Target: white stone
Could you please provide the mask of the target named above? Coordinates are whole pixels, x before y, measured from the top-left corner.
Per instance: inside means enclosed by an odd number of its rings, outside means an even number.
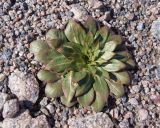
[[[27,105],[28,106],[32,106],[32,104],[36,103],[37,99],[38,99],[39,91],[39,85],[36,79],[33,75],[30,74],[26,75],[24,73],[17,70],[14,70],[16,71],[12,73],[9,77],[9,82],[8,86],[13,94],[14,94],[18,97],[19,101],[21,101]]]
[[[13,99],[6,101],[6,102],[3,107],[3,113],[2,111],[3,118],[11,118],[15,116],[19,110],[19,104],[17,99]]]
[[[70,119],[68,121],[69,128],[113,128],[113,123],[110,118],[109,118],[107,114],[103,113],[98,113],[96,114],[87,116],[82,118]]]
[[[1,112],[5,103],[9,97],[9,95],[5,93],[1,93],[0,91],[0,112]]]
[[[47,121],[46,117],[43,115],[39,116],[35,118],[32,118],[30,115],[28,110],[22,113],[18,116],[15,118],[8,118],[4,119],[2,124],[2,128],[51,128],[48,122]]]
[[[101,1],[97,0],[88,0],[88,4],[90,8],[97,9],[103,6],[103,3]]]
[[[144,109],[139,109],[138,112],[138,116],[140,121],[143,121],[147,119],[148,117],[148,111]]]

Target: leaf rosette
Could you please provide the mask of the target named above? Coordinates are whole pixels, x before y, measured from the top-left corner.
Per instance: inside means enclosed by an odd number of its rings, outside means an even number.
[[[55,98],[60,97],[62,103],[67,106],[70,107],[78,103],[82,106],[91,106],[94,111],[101,111],[107,102],[108,98],[110,94],[116,97],[121,97],[124,93],[124,86],[130,83],[129,73],[126,71],[130,68],[134,68],[135,64],[123,43],[123,38],[119,35],[114,34],[109,28],[105,26],[101,27],[98,24],[92,17],[89,17],[83,25],[71,19],[64,30],[53,29],[49,30],[46,36],[46,40],[37,40],[32,42],[30,46],[30,51],[34,53],[36,60],[44,64],[45,68],[38,72],[37,77],[42,81],[47,82],[45,92],[48,97]]]

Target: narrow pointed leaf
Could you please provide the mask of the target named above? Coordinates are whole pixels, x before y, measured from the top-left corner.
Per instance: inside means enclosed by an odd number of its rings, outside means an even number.
[[[84,39],[85,41],[86,34],[85,30],[77,23],[73,20],[70,20],[69,23],[68,23],[66,28],[65,31],[64,31],[67,38],[70,42],[79,43],[79,44],[83,44]]]
[[[130,66],[132,67],[130,68],[134,68],[135,66],[135,61],[134,63],[133,59],[130,58],[129,61],[128,59],[126,63]]]
[[[94,41],[93,34],[90,32],[89,31],[86,35],[86,37],[84,41],[84,45],[86,46],[90,46],[93,42]]]
[[[98,70],[99,71],[98,74],[99,76],[103,76],[105,79],[109,79],[110,77],[109,78],[109,73],[105,70],[103,69],[105,68],[99,67]]]
[[[73,72],[73,81],[74,83],[78,82],[86,77],[87,73],[85,71],[82,71],[78,72]]]
[[[58,74],[57,73],[46,70],[40,70],[37,75],[37,76],[41,81],[50,82],[54,82],[58,80],[59,78]]]
[[[130,78],[128,72],[114,72],[113,74],[116,76],[119,81],[121,81],[122,84],[129,84],[130,82]]]
[[[62,103],[63,104],[68,107],[71,107],[77,103],[77,101],[72,101],[68,102],[67,98],[64,96],[63,96],[60,98]]]
[[[131,58],[131,55],[126,51],[120,51],[122,52],[117,52],[115,58],[122,61],[123,62],[125,62]]]
[[[78,102],[84,107],[89,106],[92,102],[94,99],[94,92],[93,88],[91,89],[85,94],[79,97],[77,97]]]
[[[116,48],[118,44],[117,42],[113,41],[109,41],[108,43],[107,41],[102,51],[105,51],[103,52],[108,51],[113,52]]]
[[[96,95],[95,100],[91,105],[92,109],[96,112],[100,112],[104,107],[106,103],[107,102],[103,100],[103,98],[100,94],[96,92]]]
[[[104,60],[105,61],[109,60],[114,57],[115,53],[114,52],[106,51],[100,58]]]
[[[49,50],[49,48],[48,44],[44,41],[40,40],[35,40],[37,41],[33,41],[30,45],[30,51],[35,54],[39,53],[39,51],[44,50]]]
[[[92,33],[94,36],[97,30],[97,24],[95,20],[93,20],[95,19],[91,17],[91,16],[89,16],[84,25],[87,29],[88,31],[92,32]]]
[[[124,88],[121,82],[120,81],[116,81],[106,80],[109,86],[110,92],[114,94],[116,97],[120,97],[124,95]]]
[[[45,88],[45,94],[49,97],[53,98],[60,97],[64,95],[62,89],[62,84],[61,80],[57,80],[59,81],[52,83],[48,83]]]
[[[126,66],[124,63],[118,60],[114,59],[112,59],[109,64],[108,64],[103,68],[109,72],[114,72],[119,71],[125,68]]]

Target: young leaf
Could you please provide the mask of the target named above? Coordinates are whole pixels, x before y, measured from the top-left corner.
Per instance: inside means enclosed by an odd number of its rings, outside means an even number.
[[[94,99],[94,92],[93,88],[91,89],[85,94],[79,97],[77,97],[78,102],[84,107],[89,106],[92,102]]]
[[[62,81],[60,80],[56,81],[58,82],[52,83],[48,83],[45,88],[45,92],[46,96],[53,98],[54,98],[58,97],[63,96],[62,85]]]

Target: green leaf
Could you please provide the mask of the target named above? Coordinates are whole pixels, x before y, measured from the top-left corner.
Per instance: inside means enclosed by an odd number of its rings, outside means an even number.
[[[77,23],[73,20],[70,20],[66,27],[65,31],[64,31],[66,36],[70,42],[79,43],[80,44],[84,44],[83,40],[84,42],[86,35],[86,34],[85,30]]]
[[[105,70],[103,69],[105,68],[99,67],[98,68],[98,72],[96,73],[100,76],[102,76],[106,79],[107,79],[111,78],[109,77],[109,73]]]
[[[112,58],[114,57],[115,53],[114,52],[106,51],[96,62],[100,63],[101,64],[106,62]]]
[[[96,112],[100,112],[104,107],[106,103],[105,101],[104,103],[103,97],[100,95],[101,94],[96,92],[96,95],[95,100],[91,105],[92,109]]]
[[[103,102],[106,102],[108,98],[109,94],[109,91],[108,86],[105,80],[102,76],[100,77],[97,75],[94,77],[95,81],[93,85],[93,87],[96,93],[99,93],[101,96],[101,100],[103,100]]]
[[[106,79],[107,82],[109,86],[110,92],[114,94],[116,97],[120,97],[124,95],[124,88],[121,82],[120,81],[116,81],[108,80]]]
[[[132,61],[134,60],[130,58],[130,59],[125,62],[132,68],[134,68],[136,65],[134,61]]]
[[[46,70],[40,70],[37,75],[38,79],[42,80],[40,81],[50,82],[51,83],[56,81],[60,78],[59,77],[57,73]]]
[[[68,73],[65,78],[62,79],[62,89],[64,93],[64,95],[66,98],[68,103],[71,102],[71,101],[73,98],[75,94],[76,89],[78,85],[77,83],[73,83],[73,72],[72,71]]]
[[[114,59],[110,60],[110,63],[105,66],[104,69],[108,71],[109,72],[114,72],[119,71],[125,68],[126,66],[124,63],[118,60]]]
[[[66,58],[63,54],[57,53],[56,52],[56,56],[52,56],[55,58],[52,58],[52,59],[46,66],[47,69],[50,70],[54,70],[58,72],[63,72],[66,68],[70,66],[71,62],[71,61]]]
[[[82,56],[81,52],[82,46],[81,48],[80,44],[77,44],[69,42],[70,43],[68,43],[64,45],[63,46],[63,52],[62,50],[63,55],[70,59],[76,59],[81,57]]]
[[[39,53],[41,50],[49,50],[49,48],[48,44],[44,41],[40,40],[35,40],[37,41],[33,41],[30,45],[30,51],[35,54]]]
[[[85,78],[87,74],[85,71],[81,71],[79,72],[73,72],[73,82],[76,83]]]
[[[54,98],[63,96],[62,85],[62,81],[60,80],[56,81],[58,82],[52,83],[48,83],[45,88],[45,94],[49,97]]]
[[[48,45],[52,48],[55,48],[56,49],[60,47],[61,43],[61,41],[56,39],[51,39],[53,40],[46,40]]]
[[[108,37],[108,41],[113,41],[117,43],[117,44],[121,44],[123,40],[122,41],[122,36],[118,35],[111,35]]]
[[[123,62],[125,62],[132,57],[131,56],[127,51],[122,51],[120,52],[116,52],[116,54],[115,58],[122,61]]]
[[[47,40],[58,40],[62,43],[68,42],[67,41],[67,39],[63,31],[61,30],[56,29],[52,29],[48,31],[46,35]],[[52,46],[52,45],[51,44],[51,46]]]
[[[113,52],[116,48],[118,44],[117,42],[113,41],[109,41],[108,43],[107,41],[102,51],[105,51],[103,52],[108,51]]]
[[[87,29],[87,30],[93,34],[94,36],[97,30],[97,24],[93,17],[89,16],[84,25]]]
[[[98,30],[98,31],[96,35],[100,35],[101,38],[99,38],[100,40],[99,39],[100,45],[101,50],[104,46],[108,38],[109,34],[109,28],[106,26],[102,27]]]
[[[71,107],[77,103],[77,101],[72,101],[68,102],[67,98],[64,96],[63,96],[60,98],[62,103],[63,104],[68,107]]]
[[[89,47],[93,42],[94,41],[93,34],[90,32],[89,31],[86,35],[86,37],[84,41],[84,43],[85,47]]]
[[[76,90],[75,96],[77,97],[82,95],[86,93],[92,88],[93,80],[92,76],[91,75],[87,75],[85,78],[78,82],[78,86]]]
[[[129,84],[130,82],[130,78],[128,72],[124,72],[126,71],[122,72],[114,72],[113,74],[116,76],[119,81],[121,81],[122,84]]]
[[[85,94],[79,97],[77,97],[78,102],[84,107],[89,106],[92,102],[94,99],[94,92],[93,88],[91,89]]]

